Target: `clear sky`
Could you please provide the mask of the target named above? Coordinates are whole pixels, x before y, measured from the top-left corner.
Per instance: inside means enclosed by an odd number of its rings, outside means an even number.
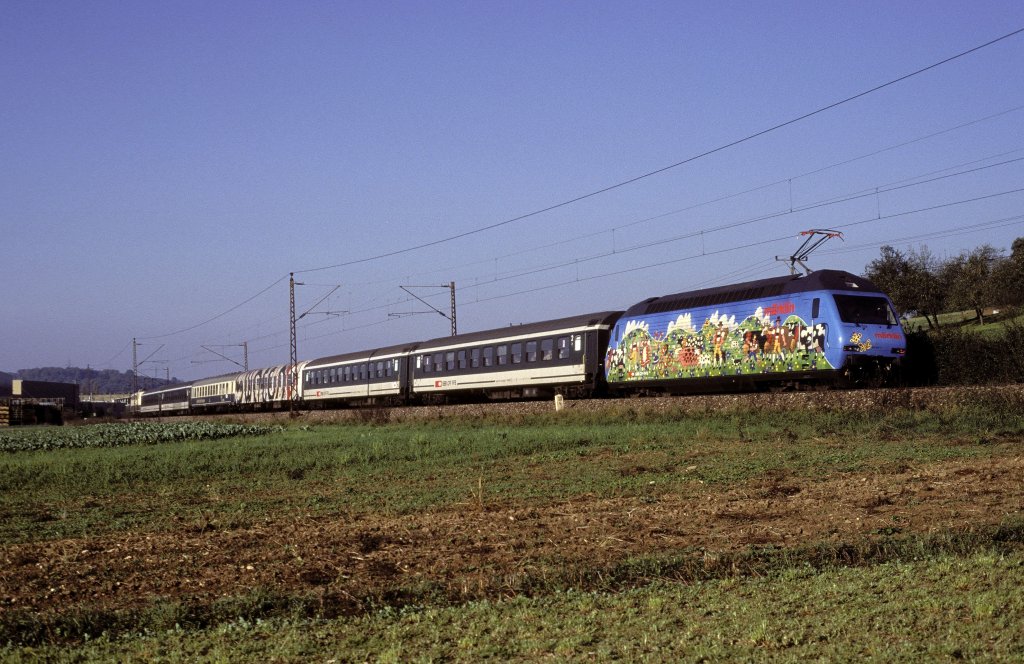
[[[296,271],[299,322],[298,357],[309,358],[447,335],[450,322],[413,299],[399,286],[438,286],[456,281],[460,332],[629,306],[645,297],[781,274],[788,268],[773,258],[796,250],[801,230],[826,227],[845,232],[811,257],[810,266],[862,272],[883,243],[952,255],[986,242],[1005,250],[1024,228],[1024,182],[1024,119],[1024,33],[800,121],[598,195],[475,234],[470,232],[548,208],[733,143],[911,73],[1024,27],[1024,4],[1018,0],[903,2],[142,2],[6,0],[0,14],[0,370],[44,366],[131,369],[131,339],[138,337],[141,374],[195,378],[234,370],[203,345],[240,362],[247,341],[251,367],[282,363],[288,359],[288,272]],[[411,290],[446,312],[448,290],[436,287]],[[466,233],[466,237],[405,252],[400,251]]]

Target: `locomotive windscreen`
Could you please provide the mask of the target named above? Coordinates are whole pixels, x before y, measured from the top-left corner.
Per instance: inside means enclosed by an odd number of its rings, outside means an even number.
[[[834,294],[834,298],[842,321],[847,323],[889,325],[896,325],[897,321],[886,299],[881,297]]]

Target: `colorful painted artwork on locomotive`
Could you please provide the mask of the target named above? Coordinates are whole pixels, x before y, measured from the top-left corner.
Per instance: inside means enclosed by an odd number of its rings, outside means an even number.
[[[667,319],[662,316],[650,317],[653,324],[637,319],[627,320],[620,341],[609,345],[605,366],[609,383],[638,381],[720,377],[835,369],[824,354],[827,324],[822,322],[809,322],[795,313],[783,313],[773,307],[766,310],[760,306],[739,322],[734,314],[720,314],[718,309],[706,317],[698,327],[691,311]]]

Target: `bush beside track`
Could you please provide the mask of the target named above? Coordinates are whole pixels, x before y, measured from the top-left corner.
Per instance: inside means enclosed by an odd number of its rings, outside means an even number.
[[[908,346],[903,368],[903,382],[911,386],[938,385],[978,385],[1020,383],[1024,382],[1024,325],[1009,323],[1001,335],[996,336],[979,335],[969,328],[947,327],[936,333],[929,333],[922,331],[906,334]]]

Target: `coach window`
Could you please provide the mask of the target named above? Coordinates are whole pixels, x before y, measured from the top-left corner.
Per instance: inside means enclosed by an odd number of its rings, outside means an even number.
[[[379,360],[376,364],[376,377],[380,378],[384,377],[384,362]]]
[[[430,355],[424,355],[417,359],[418,368],[422,368],[423,372],[430,373],[432,369],[431,359]]]
[[[434,371],[439,372],[443,370],[443,353],[435,353],[433,356]]]
[[[551,339],[545,339],[541,341],[541,361],[549,361],[553,359],[553,353],[554,341]]]
[[[561,337],[557,339],[558,355],[558,359],[564,359],[570,357],[570,352],[569,341],[568,337]]]
[[[476,368],[480,366],[480,362],[481,348],[475,348],[470,350],[470,365],[472,368]]]
[[[485,347],[483,350],[483,366],[488,367],[493,366],[494,351],[494,347]]]
[[[522,362],[522,345],[521,341],[516,343],[512,344],[511,357],[512,355],[512,363],[517,364]]]
[[[392,363],[392,361],[385,362],[385,377],[391,378],[392,374]],[[397,359],[394,363],[397,369]]]
[[[497,348],[497,365],[504,365],[508,363],[508,345],[498,345]]]
[[[467,355],[466,350],[458,350],[458,369],[465,369],[467,366]]]
[[[537,341],[530,341],[526,343],[526,362],[535,362],[537,359]]]
[[[447,371],[451,371],[455,369],[455,351],[448,351],[445,356],[445,366]]]

